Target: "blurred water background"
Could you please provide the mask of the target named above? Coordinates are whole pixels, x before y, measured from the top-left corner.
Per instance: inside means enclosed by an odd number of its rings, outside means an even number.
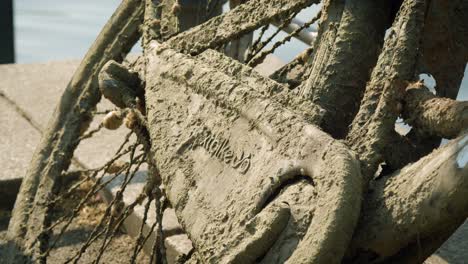
[[[103,26],[121,1],[119,0],[101,0],[97,1],[89,0],[81,0],[77,1],[65,0],[14,0],[14,5],[16,52],[16,58],[18,63],[25,63],[68,58],[79,58],[83,56],[100,31]],[[277,53],[283,60],[288,61],[292,59],[295,55],[306,48],[306,45],[294,39],[292,42],[285,46],[278,49]],[[299,15],[304,21],[311,18],[318,8],[314,7],[302,12]],[[281,32],[277,38],[283,38],[287,34]],[[138,51],[140,47],[136,47],[133,51]],[[269,33],[273,31],[273,27],[270,27]]]
[[[87,50],[94,40],[101,29],[120,2],[119,0],[14,0],[14,14],[16,57],[16,63],[26,63],[47,61],[51,60],[74,59],[83,57]]]
[[[68,59],[81,59],[121,0],[24,0],[14,0],[14,13],[16,56],[16,63],[29,63]],[[289,61],[308,46],[297,40],[280,47],[275,53],[282,61]],[[318,6],[313,6],[303,11],[297,17],[303,21],[309,21],[318,10]],[[467,67],[459,99],[468,100],[468,69]],[[432,79],[426,79],[428,86],[434,86]],[[276,39],[282,39],[286,34],[281,32]],[[141,50],[138,45],[132,50],[137,53]],[[268,32],[272,32],[275,28],[271,27]]]

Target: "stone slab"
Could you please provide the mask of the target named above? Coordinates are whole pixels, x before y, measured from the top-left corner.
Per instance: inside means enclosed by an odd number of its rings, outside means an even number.
[[[20,64],[0,65],[0,78],[2,81],[0,84],[0,90],[4,92],[7,96],[13,100],[22,108],[26,110],[32,116],[34,120],[41,121],[43,125],[50,117],[63,90],[70,79],[79,62],[75,60],[69,60],[71,61],[51,62],[36,64]]]
[[[285,65],[285,62],[284,62],[277,57],[273,55],[269,54],[262,63],[256,66],[255,69],[259,74],[265,77],[268,77],[283,66]]]
[[[68,61],[51,62],[36,64],[24,64],[0,65],[0,91],[3,92],[21,108],[27,113],[44,129],[50,119],[63,92],[79,64],[79,60],[72,60]],[[124,135],[129,132],[127,129],[123,128],[116,131],[110,131],[102,130],[98,136],[85,140],[78,148],[75,155],[90,168],[98,167],[105,162],[107,158],[112,156],[118,146],[119,139],[123,139]],[[98,106],[98,110],[111,109],[114,107],[104,99]],[[91,124],[91,128],[96,128],[99,124],[101,116]],[[20,177],[25,174],[23,172]]]
[[[179,256],[188,254],[193,247],[189,238],[184,234],[183,230],[178,221],[173,209],[169,208],[164,211],[162,224],[168,258],[169,259],[168,264],[176,263],[175,261]],[[131,180],[123,194],[124,203],[127,205],[131,204],[143,190],[147,176],[147,171],[141,171]],[[144,219],[144,205],[148,202],[145,199],[142,204],[136,207],[131,215],[124,222],[125,231],[130,235],[134,237],[138,237],[143,217]],[[124,176],[119,176],[109,184],[108,188],[104,189],[104,198],[108,203],[114,198],[123,181]],[[147,220],[143,228],[143,235],[147,236],[156,219],[155,212],[155,203],[154,201],[150,203],[149,213],[148,211]],[[143,248],[146,253],[150,254],[156,237],[154,232],[148,239]]]
[[[3,182],[0,185],[0,208],[11,208],[19,188],[19,184],[18,175],[23,175],[32,157],[36,145],[40,138],[40,134],[10,106],[7,101],[0,97],[0,180]]]
[[[170,263],[177,263],[177,260],[184,255],[184,256],[188,256],[192,250],[193,248],[192,244],[190,240],[186,234],[179,234],[181,235],[176,235],[166,238],[165,242],[166,252],[166,256],[169,264]]]
[[[464,264],[468,263],[468,220],[465,224],[458,228],[458,230],[442,245],[443,246],[424,263],[428,264]]]
[[[143,190],[146,183],[147,175],[147,171],[143,168],[141,171],[137,172],[133,178],[129,183],[123,193],[123,200],[126,205],[128,205],[134,202]],[[144,200],[141,205],[136,206],[131,215],[124,221],[126,232],[135,238],[139,235],[140,229],[144,215],[144,207],[148,200]],[[175,236],[183,234],[183,230],[178,221],[173,209],[169,208],[164,211],[162,224],[164,236],[168,239],[172,236]],[[114,198],[121,187],[124,179],[124,175],[120,175],[108,184],[103,193],[104,200],[109,203]],[[155,222],[156,217],[155,210],[155,203],[153,200],[150,205],[143,231],[144,236],[148,235],[150,228]],[[150,253],[155,237],[153,234],[148,240],[144,246],[144,250]],[[184,244],[191,243],[187,237],[187,241],[184,241]],[[175,241],[181,241],[181,237],[180,237]],[[106,176],[104,180],[111,176]],[[174,248],[178,248],[176,245]],[[176,253],[180,254],[181,252]]]
[[[35,148],[40,139],[40,133],[37,131],[25,120],[0,96],[0,168],[0,179],[5,180],[12,180],[25,173],[25,169],[31,160]]]

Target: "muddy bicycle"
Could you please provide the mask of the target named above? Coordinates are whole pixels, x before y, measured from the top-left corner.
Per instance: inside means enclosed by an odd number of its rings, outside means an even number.
[[[464,68],[467,58],[466,26],[462,21],[467,15],[468,5],[460,0],[443,5],[437,1],[323,1],[320,13],[303,24],[293,20],[301,10],[319,2],[314,0],[230,1],[231,10],[222,14],[223,1],[195,1],[190,4],[177,0],[153,1],[124,0],[103,29],[69,84],[34,156],[16,202],[9,228],[12,243],[10,262],[47,262],[65,232],[79,217],[87,203],[99,196],[107,201],[85,242],[63,259],[64,263],[79,263],[93,246],[96,253],[85,261],[100,262],[122,226],[135,237],[129,252],[129,262],[166,263],[168,259],[164,212],[170,207],[192,248],[169,261],[187,263],[359,263],[422,262],[467,218],[468,202],[464,198],[468,190],[466,162],[467,103],[454,100],[464,73],[446,71],[447,67]],[[102,129],[114,130],[124,125],[130,131],[107,164],[95,169],[80,169],[78,179],[66,180],[75,149],[81,141],[96,135]],[[253,69],[293,37],[313,40],[312,46],[272,74],[264,77]],[[137,194],[128,200],[125,192],[136,178],[143,165],[148,171]],[[431,72],[437,81],[436,96],[417,77],[424,72]],[[123,63],[127,53],[140,38],[143,52],[139,57]],[[394,127],[399,117],[413,127],[408,134],[398,134]],[[95,109],[102,96],[115,108],[102,112]],[[320,20],[317,35],[309,34],[307,28]],[[280,30],[290,30],[286,38],[272,41]],[[131,217],[138,217],[132,232],[126,223]],[[96,129],[88,129],[93,118],[102,120]],[[454,139],[448,144],[437,148],[442,137]],[[435,34],[448,27],[452,30],[443,37]],[[70,211],[62,205],[74,196]],[[278,26],[271,35],[267,35],[270,25]],[[105,191],[110,184],[115,190],[106,196]],[[124,156],[129,162],[119,162]],[[64,214],[54,213],[63,208]]]

